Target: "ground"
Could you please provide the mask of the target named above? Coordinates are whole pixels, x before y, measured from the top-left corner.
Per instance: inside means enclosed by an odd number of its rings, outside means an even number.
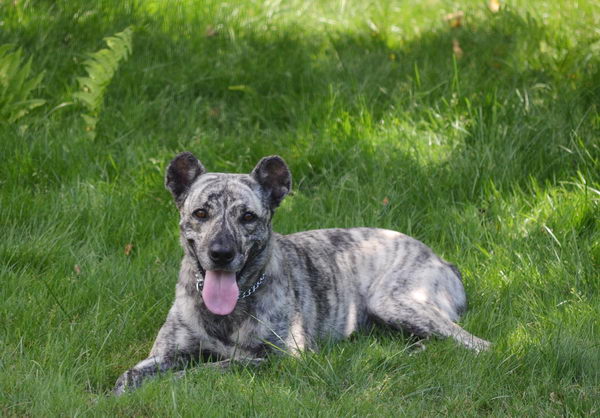
[[[74,0],[50,2],[0,2],[0,43],[22,49],[22,66],[32,59],[28,79],[44,74],[26,98],[11,99],[4,93],[18,84],[0,65],[0,115],[13,115],[0,120],[0,324],[0,410],[3,415],[342,415],[576,415],[597,415],[600,403],[600,282],[598,278],[600,259],[600,5],[593,1],[501,1],[499,11],[482,1],[276,1],[88,2]],[[163,184],[164,168],[176,152],[192,150],[210,171],[249,172],[262,155],[281,154],[291,167],[295,192],[285,200],[273,223],[282,234],[313,228],[364,226],[390,228],[415,236],[462,270],[470,304],[460,325],[495,344],[491,352],[476,355],[447,340],[427,340],[425,351],[412,350],[412,339],[383,329],[360,335],[298,358],[275,357],[258,369],[237,367],[229,373],[200,369],[177,380],[169,374],[118,400],[109,394],[116,378],[146,355],[172,301],[181,251],[178,245],[177,213]],[[107,46],[102,39],[132,27],[132,54],[116,68],[105,89],[91,136],[80,115],[90,112],[76,97],[89,55]],[[8,106],[28,106],[24,99],[43,99],[44,103],[19,116]]]

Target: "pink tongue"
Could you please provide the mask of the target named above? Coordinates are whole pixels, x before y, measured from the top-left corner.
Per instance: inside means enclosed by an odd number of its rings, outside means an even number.
[[[236,280],[236,276],[234,272],[216,271],[206,271],[202,293],[202,297],[207,308],[213,313],[219,315],[228,315],[233,311],[237,303],[239,292]]]

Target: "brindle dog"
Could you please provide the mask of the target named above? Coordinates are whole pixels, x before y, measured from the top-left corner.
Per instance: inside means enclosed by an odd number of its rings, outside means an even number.
[[[173,196],[180,213],[181,244],[184,251],[174,303],[148,357],[123,374],[116,383],[116,395],[139,386],[145,378],[167,370],[185,367],[190,360],[207,354],[227,365],[229,361],[256,362],[273,349],[292,353],[311,348],[322,338],[343,338],[372,322],[382,323],[411,333],[419,337],[451,337],[466,347],[478,351],[488,349],[490,343],[472,335],[455,323],[466,306],[466,298],[458,269],[440,258],[421,242],[395,231],[371,228],[313,230],[283,236],[272,231],[271,220],[275,210],[291,189],[291,173],[282,158],[273,156],[263,158],[250,174],[207,173],[202,164],[189,152],[177,155],[166,171],[166,186]]]

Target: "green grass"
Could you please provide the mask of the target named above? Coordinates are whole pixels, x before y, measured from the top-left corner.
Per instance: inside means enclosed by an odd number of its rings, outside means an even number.
[[[47,102],[14,123],[0,122],[0,414],[10,416],[85,415],[271,415],[275,416],[510,415],[595,415],[600,411],[600,39],[600,6],[593,1],[508,1],[499,13],[489,12],[484,1],[275,1],[91,2],[72,1],[0,2],[0,44],[11,43],[32,60],[31,77],[44,72],[43,81],[30,95]],[[411,355],[409,338],[380,329],[296,358],[276,357],[257,370],[237,367],[223,374],[201,368],[178,381],[167,375],[120,399],[109,396],[116,377],[146,355],[172,301],[180,256],[176,210],[162,184],[167,161],[181,150],[192,150],[211,171],[249,172],[262,155],[281,154],[292,168],[295,190],[278,211],[274,228],[283,233],[322,227],[372,226],[396,229],[415,236],[462,269],[471,307],[461,323],[466,329],[495,343],[492,351],[477,356],[446,340],[429,340],[426,352]],[[93,141],[87,137],[80,118],[85,109],[72,100],[88,54],[105,47],[102,40],[133,24],[133,54],[117,70],[107,90]],[[466,12],[461,27],[452,28],[442,17],[458,10]],[[460,42],[462,57],[453,54],[453,40]]]

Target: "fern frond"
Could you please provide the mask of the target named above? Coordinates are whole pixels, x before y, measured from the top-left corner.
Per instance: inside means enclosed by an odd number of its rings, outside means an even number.
[[[108,47],[88,55],[88,59],[84,61],[83,65],[87,73],[87,77],[78,77],[77,81],[81,90],[73,94],[74,99],[80,103],[87,109],[87,113],[81,114],[85,124],[85,129],[88,136],[93,139],[96,134],[96,127],[101,111],[103,105],[105,92],[119,67],[121,62],[127,60],[128,56],[132,53],[132,41],[133,31],[132,27],[128,27],[123,31],[104,39]]]
[[[0,121],[4,121],[12,123],[24,116],[35,108],[45,104],[45,101],[41,99],[30,99],[29,97],[32,91],[40,84],[44,74],[42,73],[34,77],[30,77],[31,69],[31,58],[22,64],[22,49],[11,52],[14,48],[13,45],[7,44],[0,46]]]

